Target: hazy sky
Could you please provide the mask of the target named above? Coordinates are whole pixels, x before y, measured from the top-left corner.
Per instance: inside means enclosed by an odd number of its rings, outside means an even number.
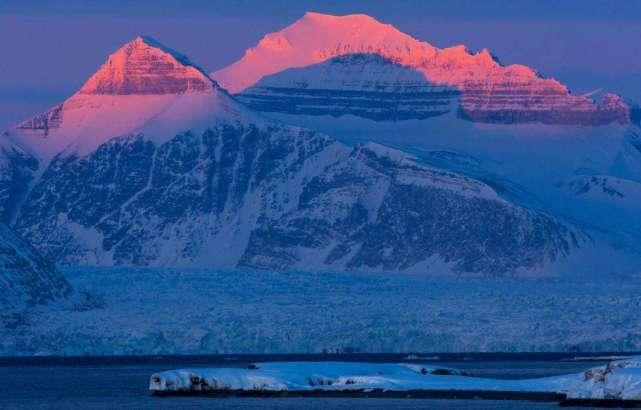
[[[641,0],[549,0],[529,1],[449,0],[445,1],[413,0],[376,1],[246,0],[211,1],[201,0],[112,1],[68,0],[0,0],[0,130],[45,109],[73,93],[100,65],[110,53],[139,34],[146,34],[185,54],[208,71],[223,67],[241,57],[245,49],[255,44],[265,33],[281,29],[310,10],[335,14],[366,13],[415,37],[440,47],[463,44],[474,50],[486,47],[505,63],[525,63],[547,76],[552,76],[567,84],[577,94],[602,87],[641,102]]]

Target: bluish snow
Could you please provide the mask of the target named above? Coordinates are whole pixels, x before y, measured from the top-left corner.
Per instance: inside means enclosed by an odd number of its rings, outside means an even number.
[[[279,273],[259,271],[224,271],[136,268],[69,268],[62,271],[80,296],[87,291],[91,296],[80,298],[69,308],[43,307],[23,312],[20,320],[12,320],[13,325],[0,327],[0,354],[100,355],[119,354],[298,353],[346,352],[573,351],[641,351],[641,276],[597,278],[582,277],[550,278],[477,278],[429,277],[414,275],[323,273]]]
[[[419,365],[325,362],[286,362],[258,363],[251,368],[216,368],[171,370],[153,374],[150,379],[149,390],[160,392],[223,390],[267,391],[305,391],[314,390],[337,391],[353,391],[378,389],[386,391],[429,390],[451,390],[560,393],[574,398],[641,400],[641,357],[633,357],[590,369],[581,373],[541,378],[513,380],[491,379],[461,375],[449,368],[450,374],[433,373],[436,367]]]

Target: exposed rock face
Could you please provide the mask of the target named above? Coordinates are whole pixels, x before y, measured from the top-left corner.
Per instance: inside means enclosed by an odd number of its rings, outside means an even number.
[[[305,68],[291,69],[264,78],[254,86],[237,95],[238,99],[250,107],[259,111],[309,115],[325,115],[340,116],[349,114],[379,121],[414,119],[423,119],[443,114],[456,109],[457,103],[460,93],[456,88],[429,84],[421,73],[411,68],[397,64],[376,54],[352,54],[334,58],[322,63]]]
[[[189,92],[208,91],[212,89],[212,84],[201,70],[195,66],[184,56],[163,46],[149,37],[138,37],[110,56],[106,63],[88,80],[80,90],[80,94],[115,94],[119,95],[140,94],[150,94],[157,95]]]
[[[0,308],[4,311],[11,308],[19,308],[37,304],[42,304],[67,297],[71,294],[71,288],[62,275],[58,273],[53,265],[40,256],[28,245],[20,239],[10,230],[4,224],[0,223]]]
[[[297,209],[287,213],[276,221],[266,221],[253,231],[241,264],[252,267],[284,268],[293,266],[302,269],[306,266],[307,249],[317,249],[317,257],[325,265],[358,270],[379,269],[391,271],[412,269],[429,260],[439,260],[453,265],[453,270],[459,272],[480,272],[491,275],[544,265],[546,260],[554,260],[569,253],[578,244],[574,234],[563,225],[546,216],[518,208],[498,199],[490,188],[478,182],[450,173],[422,167],[412,162],[382,154],[373,146],[354,149],[345,160],[332,164],[320,175],[312,179],[303,189]]]
[[[459,112],[462,117],[475,122],[512,124],[534,122],[550,124],[597,126],[613,123],[625,124],[632,121],[629,108],[617,94],[606,94],[600,104],[596,104],[582,97],[567,97],[566,93],[550,90],[540,93],[534,97],[527,95],[527,87],[513,89],[511,84],[500,84],[501,90],[486,90],[480,85],[476,88],[470,88],[463,92]],[[528,99],[526,110],[518,106],[518,100]],[[498,107],[488,108],[488,104],[499,104],[503,104],[503,108]],[[516,105],[517,107],[507,108]]]
[[[59,128],[62,122],[63,108],[63,104],[59,104],[48,111],[24,122],[20,124],[16,127],[17,129],[26,130],[40,131],[45,137],[49,135],[49,130]]]
[[[377,77],[371,60],[344,59],[333,61],[346,66],[338,70],[330,64],[319,68],[313,67],[335,57],[356,54],[374,54],[422,75],[425,83],[434,86],[452,88],[460,92],[459,110],[462,116],[472,121],[494,123],[512,123],[539,122],[553,124],[601,125],[614,122],[627,123],[631,120],[631,109],[616,96],[607,96],[600,106],[585,96],[574,96],[558,81],[541,77],[531,68],[520,65],[502,66],[486,49],[472,55],[464,46],[440,49],[415,39],[366,15],[333,16],[308,12],[304,17],[279,32],[267,34],[254,48],[247,50],[242,59],[212,75],[222,86],[251,100],[257,95],[271,94],[269,101],[263,99],[261,107],[271,107],[272,111],[287,112],[292,93],[299,99],[310,98],[310,107],[318,96],[333,93],[335,101],[320,101],[321,105],[303,111],[308,114],[336,114],[341,109],[325,102],[340,102],[339,97],[344,93],[364,92],[363,99],[369,103],[377,97],[382,97],[378,104],[385,105],[391,96],[383,94],[374,97],[369,93],[378,87],[388,90],[389,84],[386,78]],[[353,74],[360,70],[363,77],[360,91],[352,86]],[[267,77],[292,68],[302,68],[294,75],[296,84],[286,73],[277,77]],[[330,87],[320,85],[319,73],[331,74]],[[395,99],[411,101],[401,94]],[[420,112],[408,118],[422,118]],[[419,105],[419,101],[412,101],[409,105]],[[368,110],[364,116],[370,115],[375,110]],[[302,67],[309,67],[309,73],[303,71]]]

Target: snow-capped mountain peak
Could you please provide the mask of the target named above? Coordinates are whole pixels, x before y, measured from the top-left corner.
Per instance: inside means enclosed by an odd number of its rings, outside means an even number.
[[[404,60],[434,55],[436,49],[429,44],[420,42],[401,32],[391,25],[381,23],[372,17],[362,14],[336,16],[312,12],[308,12],[301,18],[283,30],[265,35],[255,47],[248,49],[242,59],[230,66],[211,74],[222,87],[234,93],[239,92],[254,84],[264,76],[278,72],[287,68],[300,67],[321,62],[333,57],[353,53],[377,53],[383,55],[405,55]]]
[[[138,94],[149,95],[177,94],[187,92],[207,92],[213,88],[213,83],[202,70],[190,62],[188,58],[181,54],[168,48],[150,37],[144,36],[139,36],[110,55],[107,60],[100,68],[80,89],[79,94],[124,95]]]
[[[474,54],[463,45],[440,49],[403,33],[391,25],[382,23],[371,17],[363,14],[336,16],[314,13],[309,13],[281,31],[268,34],[236,63],[210,74],[221,86],[236,94],[248,94],[240,98],[254,108],[266,107],[280,112],[336,115],[334,107],[320,108],[314,103],[311,108],[293,105],[292,93],[301,102],[312,101],[315,90],[308,87],[301,93],[302,84],[314,83],[313,77],[305,78],[307,73],[299,71],[353,54],[375,54],[400,67],[422,74],[424,87],[449,87],[461,95],[456,97],[461,116],[474,122],[501,123],[537,122],[555,124],[601,125],[616,122],[625,124],[630,122],[630,113],[626,106],[620,106],[615,110],[609,110],[596,104],[589,97],[572,95],[566,86],[553,78],[543,78],[532,68],[517,64],[504,66],[486,48]],[[354,73],[360,71],[381,72],[382,68],[371,67],[373,61],[362,60],[361,65],[333,71]],[[377,111],[375,116],[385,118],[407,117],[406,113],[387,113],[383,116]],[[295,84],[287,76],[293,69],[298,80]],[[365,78],[363,83],[377,83],[377,78]],[[330,79],[335,83],[347,82],[340,78]],[[271,84],[269,89],[263,88],[265,80]],[[339,63],[354,63],[343,58]],[[358,100],[348,102],[350,106],[357,104]],[[408,99],[412,105],[414,96],[410,95]],[[335,91],[339,94],[344,90],[339,88]],[[281,92],[287,99],[277,96]],[[402,86],[402,81],[393,81]],[[386,88],[387,83],[377,88]]]
[[[148,139],[153,139],[160,142],[196,127],[204,127],[218,120],[239,118],[241,111],[246,116],[251,115],[185,56],[163,45],[149,37],[140,36],[124,45],[108,57],[106,61],[73,96],[44,113],[19,124],[9,131],[9,138],[23,146],[35,156],[47,162],[56,155],[62,152],[86,155],[109,139],[122,136],[142,134]]]
[[[439,49],[426,42],[418,40],[400,31],[391,25],[382,23],[372,17],[362,14],[336,16],[310,12],[289,26],[278,32],[268,34],[253,48],[247,50],[243,58],[230,66],[211,74],[221,85],[232,92],[239,92],[254,84],[263,77],[289,68],[306,66],[324,61],[337,56],[355,53],[374,53],[406,66],[421,69],[428,80],[443,85],[463,86],[466,81],[498,75],[505,75],[523,81],[538,79],[537,73],[528,67],[518,65],[502,66],[487,48],[477,53],[471,53],[464,44],[443,49]],[[549,80],[551,85],[565,90],[564,86],[553,80]]]

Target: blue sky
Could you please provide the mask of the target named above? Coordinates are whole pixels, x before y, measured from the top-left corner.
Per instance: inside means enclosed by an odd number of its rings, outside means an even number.
[[[577,94],[603,87],[641,102],[641,0],[604,1],[589,0],[491,1],[452,0],[446,1],[412,0],[380,1],[242,0],[214,1],[196,0],[188,1],[160,0],[154,1],[0,0],[0,129],[45,109],[73,93],[104,60],[107,55],[139,34],[147,34],[188,55],[208,71],[223,67],[239,58],[245,49],[253,45],[267,32],[279,30],[310,10],[337,14],[366,13],[420,39],[441,47],[464,44],[473,50],[487,47],[505,63],[528,64],[547,76],[552,76],[567,84]]]

